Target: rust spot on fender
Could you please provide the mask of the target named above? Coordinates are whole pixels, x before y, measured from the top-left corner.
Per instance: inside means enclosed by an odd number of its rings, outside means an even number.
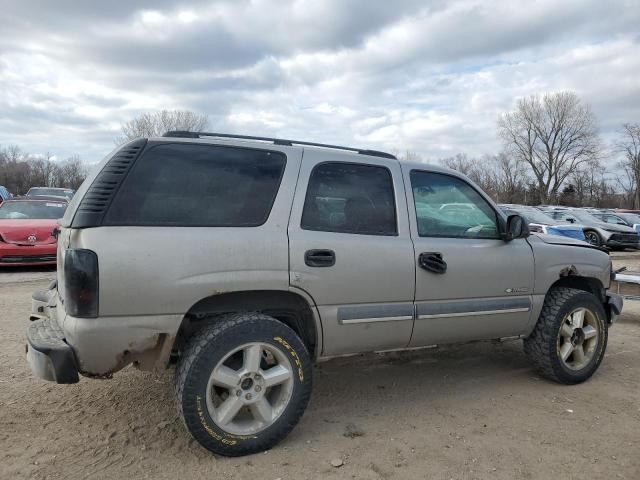
[[[572,276],[578,275],[578,271],[576,267],[574,265],[570,265],[561,269],[559,273],[559,277],[563,277]]]

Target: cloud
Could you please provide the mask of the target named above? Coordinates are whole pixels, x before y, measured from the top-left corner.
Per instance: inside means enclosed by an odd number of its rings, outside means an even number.
[[[92,162],[111,150],[120,124],[145,111],[185,107],[209,115],[214,130],[292,138],[381,149],[413,150],[431,159],[464,151],[474,156],[499,150],[495,121],[500,113],[511,108],[519,97],[549,91],[572,90],[593,107],[606,141],[621,123],[640,118],[640,60],[638,56],[640,11],[635,1],[552,1],[522,2],[466,0],[450,2],[343,0],[306,0],[145,1],[124,3],[59,1],[2,2],[4,21],[0,30],[0,144],[17,144],[34,153],[52,151],[62,158],[75,153]]]

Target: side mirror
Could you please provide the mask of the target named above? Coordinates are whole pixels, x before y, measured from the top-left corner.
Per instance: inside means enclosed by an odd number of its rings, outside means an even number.
[[[573,223],[571,224],[575,223],[575,219],[571,218],[567,218],[566,220],[570,223]]]
[[[515,214],[508,216],[506,226],[506,231],[503,235],[503,239],[506,241],[510,241],[514,239],[521,238],[526,238],[530,234],[529,230],[528,225],[524,218],[519,215]]]

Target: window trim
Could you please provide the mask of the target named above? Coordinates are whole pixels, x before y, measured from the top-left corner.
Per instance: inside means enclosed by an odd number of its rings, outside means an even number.
[[[116,192],[105,213],[101,225],[107,227],[121,227],[125,226],[138,227],[191,228],[253,228],[262,226],[267,223],[272,213],[287,168],[288,156],[284,151],[223,144],[195,142],[159,142],[148,145],[140,154],[123,179],[118,187]],[[284,158],[283,166],[278,179],[275,192],[267,210],[267,214],[262,222],[258,224],[242,225],[222,225],[173,223],[131,222],[108,222],[107,219],[115,201],[130,175],[140,166],[141,161],[148,152],[156,148],[171,145],[177,145],[200,146],[218,148],[229,148],[241,150],[248,150],[257,152],[281,154]]]
[[[456,175],[444,172],[416,169],[411,169],[409,172],[409,185],[411,192],[411,197],[413,205],[413,215],[415,220],[416,232],[419,238],[449,238],[469,240],[503,240],[499,233],[504,220],[503,215],[494,207],[492,203],[485,198],[486,194],[465,179]],[[495,217],[497,232],[496,237],[470,237],[446,235],[421,235],[418,228],[418,217],[412,179],[411,176],[414,172],[421,173],[434,174],[453,178],[465,184],[480,196],[494,213]]]
[[[315,164],[309,173],[306,185],[306,189],[302,206],[300,218],[300,230],[338,234],[355,235],[382,237],[398,237],[399,233],[398,218],[399,218],[396,197],[396,190],[394,182],[393,172],[387,166],[369,163],[359,162],[353,162],[334,160],[327,160]],[[393,205],[395,232],[392,234],[377,234],[353,232],[332,231],[328,230],[305,228],[302,223],[308,196],[310,182],[316,169],[327,164],[334,164],[356,166],[374,167],[386,170],[389,175],[390,180]]]

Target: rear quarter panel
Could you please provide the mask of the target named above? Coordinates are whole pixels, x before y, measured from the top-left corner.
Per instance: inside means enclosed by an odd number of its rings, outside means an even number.
[[[86,248],[97,252],[99,265],[99,316],[114,316],[184,314],[197,302],[203,298],[226,292],[257,289],[270,290],[289,290],[287,225],[301,160],[301,149],[286,149],[287,161],[285,171],[273,207],[265,224],[257,227],[102,227],[71,230],[70,246],[74,248]]]

